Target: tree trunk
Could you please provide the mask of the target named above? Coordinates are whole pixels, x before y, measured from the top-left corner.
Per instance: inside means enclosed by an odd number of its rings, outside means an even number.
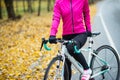
[[[15,14],[13,6],[13,0],[4,0],[6,6],[8,17],[9,19],[13,19],[14,21],[15,17]]]
[[[41,0],[39,0],[39,4],[38,11],[38,16],[40,16],[41,8]]]
[[[94,2],[94,0],[89,0],[89,4],[93,4]]]
[[[16,0],[16,13],[19,13],[18,8],[18,0]]]
[[[48,12],[52,10],[53,6],[52,7],[52,2],[54,5],[55,0],[47,0],[48,4],[47,5],[47,10]]]
[[[1,0],[0,1],[0,19],[2,19],[2,6],[1,3],[2,5]]]
[[[51,0],[46,1],[48,2],[47,6],[47,10],[49,13],[50,9]]]
[[[31,0],[27,0],[28,6],[28,12],[32,12],[31,13],[33,12],[32,7],[32,6],[31,2],[32,4]]]
[[[23,11],[26,12],[25,7],[25,0],[23,0]]]

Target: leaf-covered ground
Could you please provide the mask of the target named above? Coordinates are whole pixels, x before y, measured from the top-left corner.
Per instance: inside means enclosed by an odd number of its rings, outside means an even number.
[[[49,33],[51,24],[52,17],[52,13],[45,13],[40,16],[40,17],[32,15],[27,14],[23,16],[21,20],[17,21],[0,21],[0,80],[42,80],[43,78],[44,72],[47,65],[52,58],[53,57],[56,55],[55,52],[57,49],[56,50],[56,45],[52,46],[52,51],[49,52],[42,49],[42,51],[40,51],[41,42],[41,38],[44,37],[47,39],[49,37]],[[94,14],[95,16],[96,10],[95,5],[91,5],[90,9],[91,11],[91,21],[92,21]],[[59,31],[57,37],[61,37],[61,28],[59,28]],[[50,44],[49,46],[51,46]]]

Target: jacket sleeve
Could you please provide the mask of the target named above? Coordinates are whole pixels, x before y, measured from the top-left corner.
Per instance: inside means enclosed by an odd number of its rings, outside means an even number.
[[[58,28],[60,21],[60,15],[61,17],[60,10],[60,6],[58,2],[58,0],[56,0],[54,5],[53,14],[52,24],[51,28],[50,35],[55,36],[56,36],[57,30],[58,32]]]
[[[85,0],[83,10],[84,22],[85,22],[86,30],[91,32],[91,28],[90,17],[90,12],[88,0]]]

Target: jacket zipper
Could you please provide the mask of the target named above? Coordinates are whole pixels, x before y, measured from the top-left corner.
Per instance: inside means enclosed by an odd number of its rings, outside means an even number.
[[[72,25],[72,31],[74,34],[74,24],[73,13],[72,4],[72,0],[70,0],[70,5],[71,13]]]

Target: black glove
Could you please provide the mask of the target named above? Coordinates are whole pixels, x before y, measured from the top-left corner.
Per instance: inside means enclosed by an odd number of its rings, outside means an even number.
[[[56,41],[56,37],[54,36],[50,36],[49,39],[49,43],[53,44],[51,43],[58,43]]]
[[[92,33],[89,31],[88,30],[87,35],[88,37],[92,37]]]

